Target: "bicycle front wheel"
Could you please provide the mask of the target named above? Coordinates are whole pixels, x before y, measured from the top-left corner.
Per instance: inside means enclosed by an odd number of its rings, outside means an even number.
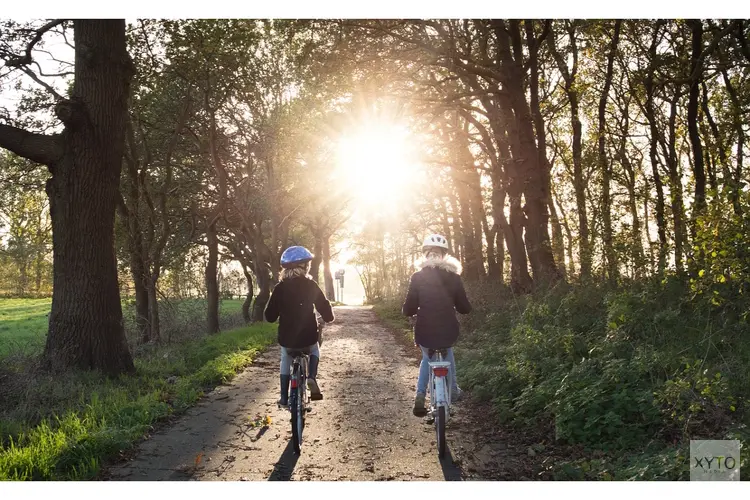
[[[444,406],[440,406],[438,409],[435,422],[436,428],[437,440],[438,454],[439,458],[443,459],[445,455],[446,445],[445,433],[446,417],[446,410]]]
[[[291,417],[292,437],[294,452],[298,454],[300,453],[300,448],[301,442],[300,440],[301,436],[298,432],[298,412],[296,411],[298,398],[295,391],[291,396],[292,400],[290,406],[291,412]]]
[[[297,455],[301,453],[302,437],[304,426],[305,410],[304,394],[301,386],[303,382],[299,372],[296,368],[292,378],[297,382],[291,390],[291,398],[290,405],[291,415],[292,437],[294,451]]]

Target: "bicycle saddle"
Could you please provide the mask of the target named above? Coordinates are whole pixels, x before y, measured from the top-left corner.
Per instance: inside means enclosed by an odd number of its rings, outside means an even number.
[[[429,357],[432,357],[436,353],[440,353],[443,357],[447,356],[447,352],[450,347],[446,347],[444,348],[428,348],[428,353]]]
[[[310,353],[303,349],[296,349],[294,350],[287,350],[288,355],[294,358],[302,356],[308,356],[309,354]]]

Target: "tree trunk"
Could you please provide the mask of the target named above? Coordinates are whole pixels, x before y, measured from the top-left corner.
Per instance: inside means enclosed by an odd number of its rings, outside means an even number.
[[[454,173],[454,184],[456,189],[460,213],[461,233],[463,242],[464,270],[464,275],[467,280],[474,281],[478,279],[483,273],[480,272],[481,262],[481,255],[477,246],[471,208],[470,196],[468,192],[468,185],[466,171],[464,171]]]
[[[577,76],[578,54],[578,49],[575,36],[575,27],[571,25],[568,29],[573,62],[572,69],[568,70],[567,61],[557,51],[554,34],[551,29],[548,38],[550,50],[554,57],[565,82],[565,91],[569,101],[572,136],[572,147],[574,180],[573,178],[579,225],[579,238],[580,272],[581,278],[586,279],[591,276],[592,258],[586,200],[586,188],[583,170],[582,153],[582,127],[579,110],[580,105]]]
[[[725,183],[729,183],[730,187],[730,196],[733,206],[736,215],[741,215],[742,211],[740,203],[740,195],[741,191],[740,184],[742,179],[744,144],[745,139],[744,124],[744,120],[742,114],[742,104],[725,68],[722,68],[722,75],[726,89],[732,101],[732,112],[735,129],[737,134],[736,167],[732,175],[726,174]]]
[[[469,183],[467,186],[469,195],[472,221],[472,225],[474,230],[473,237],[473,243],[475,250],[475,262],[474,267],[479,278],[484,278],[487,273],[484,263],[483,238],[483,225],[487,227],[485,211],[482,200],[481,183],[480,177],[472,163],[467,172],[467,179]],[[490,257],[488,253],[488,262]],[[467,153],[470,153],[467,148]]]
[[[449,221],[448,207],[444,199],[440,200],[441,212],[441,220],[443,235],[447,240],[450,249],[454,249],[454,240]]]
[[[23,255],[18,264],[19,266],[19,277],[17,285],[17,292],[18,296],[22,298],[26,296],[28,289],[28,273],[27,268],[28,266],[26,257]]]
[[[536,137],[539,162],[546,174],[548,184],[550,180],[552,166],[547,157],[546,127],[541,112],[539,97],[539,75],[538,54],[539,48],[533,25],[533,20],[525,20],[524,24],[526,31],[526,37],[529,54],[529,76],[530,110],[533,120]],[[548,193],[548,205],[552,230],[552,250],[556,264],[563,278],[566,274],[562,231],[552,198]],[[549,24],[547,24],[545,30],[549,29]]]
[[[523,235],[525,220],[522,206],[523,184],[523,176],[518,162],[513,159],[522,156],[518,135],[518,127],[512,111],[509,99],[501,94],[498,114],[492,122],[492,126],[498,146],[498,154],[500,158],[506,160],[493,167],[491,178],[493,190],[492,201],[493,217],[502,230],[511,260],[510,281],[511,289],[517,293],[526,293],[532,290],[533,282],[528,270],[528,257]],[[506,195],[509,199],[509,221],[505,216],[505,203]],[[505,172],[499,169],[501,163],[505,163]]]
[[[271,290],[273,281],[268,264],[268,263],[260,259],[257,259],[256,266],[256,276],[259,288],[259,293],[255,300],[252,317],[253,321],[259,322],[264,320],[264,311],[271,294]]]
[[[41,295],[42,270],[43,257],[40,252],[36,257],[35,262],[35,295],[40,298]]]
[[[488,276],[491,280],[496,281],[502,280],[502,265],[498,262],[495,247],[495,236],[498,226],[490,227],[486,215],[484,215],[482,219],[482,225],[485,238],[487,242],[487,266]]]
[[[463,237],[461,229],[460,220],[459,209],[457,208],[458,202],[454,193],[449,192],[448,200],[451,210],[451,216],[454,236],[453,255],[465,265],[465,253],[463,245]]]
[[[703,71],[702,72],[701,54],[703,47],[702,37],[703,33],[702,20],[690,20],[689,24],[692,32],[692,50],[690,71],[691,77],[687,110],[688,131],[693,155],[693,169],[695,186],[694,191],[694,208],[692,212],[693,226],[693,234],[695,230],[696,218],[704,213],[706,205],[706,176],[704,164],[703,149],[698,128],[699,94]]]
[[[556,263],[564,279],[567,274],[565,259],[565,251],[563,233],[562,227],[552,196],[550,196],[549,203],[550,219],[552,231],[552,247]]]
[[[145,280],[146,272],[142,256],[137,253],[135,249],[131,248],[131,272],[135,288],[136,328],[138,337],[142,343],[150,342],[151,334],[149,312],[149,295]]]
[[[38,297],[41,293],[42,269],[44,258],[44,251],[45,247],[43,229],[42,211],[40,210],[38,214],[36,233],[36,247],[34,264],[35,278],[35,295]]]
[[[157,289],[158,275],[153,275],[148,281],[148,303],[150,327],[150,341],[156,343],[161,342],[160,331],[159,305],[158,302]]]
[[[683,196],[682,187],[682,171],[676,149],[676,141],[677,133],[676,129],[677,103],[679,97],[676,92],[670,103],[670,112],[668,129],[669,135],[668,151],[666,153],[670,184],[670,198],[674,223],[675,259],[675,267],[677,273],[682,273],[683,269],[683,253],[686,237]]]
[[[314,236],[314,246],[313,251],[314,257],[311,263],[310,274],[316,283],[320,283],[320,266],[322,262],[322,238],[319,233],[319,229],[316,228],[316,232]]]
[[[324,277],[325,291],[326,295],[330,301],[336,301],[335,290],[332,273],[331,274],[330,258],[331,260],[330,251],[330,235],[325,235],[322,242],[323,271]]]
[[[654,102],[654,76],[656,61],[656,51],[658,43],[659,26],[657,25],[652,36],[652,40],[649,50],[649,64],[647,76],[644,83],[646,94],[646,100],[644,112],[649,126],[649,154],[656,195],[655,217],[657,222],[657,229],[659,240],[657,263],[658,274],[662,276],[666,268],[666,259],[668,247],[668,242],[666,232],[665,199],[662,180],[659,171],[659,164],[657,152],[658,140],[658,128],[655,115]]]
[[[727,157],[727,153],[725,145],[721,135],[709,109],[708,94],[708,90],[705,81],[701,82],[702,90],[702,109],[712,135],[715,142],[714,147],[719,156],[718,165],[725,179],[730,180],[732,175],[729,172]],[[717,196],[719,190],[716,175],[717,160],[714,158],[712,170],[710,160],[709,149],[707,146],[707,163],[709,171],[709,178],[711,183],[711,187],[715,192],[714,196]],[[706,139],[710,135],[706,133]]]
[[[514,61],[510,54],[509,37],[516,47],[521,43],[518,20],[509,20],[509,28],[506,32],[502,19],[496,22],[496,34],[499,58],[502,62],[503,87],[507,91],[510,104],[516,118],[520,155],[513,158],[518,162],[517,168],[524,173],[523,192],[526,202],[525,213],[528,219],[525,223],[526,232],[525,241],[534,276],[534,283],[552,283],[560,279],[560,274],[555,264],[551,248],[548,226],[549,216],[547,209],[549,197],[549,177],[539,160],[531,114],[526,98],[523,79],[522,66],[523,61]],[[523,214],[518,214],[516,224],[520,223]],[[511,225],[515,225],[511,211]]]
[[[604,87],[600,98],[598,112],[598,158],[599,166],[602,172],[602,208],[604,251],[606,263],[605,268],[607,272],[609,281],[613,283],[617,281],[618,273],[618,265],[614,249],[611,213],[611,199],[610,188],[612,172],[612,168],[607,158],[605,144],[606,108],[608,97],[612,81],[614,60],[619,40],[621,21],[616,19],[610,49],[607,59],[607,66]]]
[[[573,156],[574,178],[574,186],[579,226],[579,239],[580,269],[581,277],[585,279],[591,276],[592,257],[590,246],[590,239],[586,203],[586,187],[583,174],[582,157],[581,124],[578,111],[579,107],[577,93],[572,90],[569,94],[571,113],[571,118],[573,133]]]
[[[639,216],[637,202],[636,183],[637,179],[635,169],[628,156],[626,146],[629,133],[629,101],[626,101],[623,113],[622,137],[620,142],[619,157],[621,163],[625,174],[628,193],[628,203],[633,223],[632,222],[631,240],[632,250],[631,255],[634,271],[633,275],[635,279],[640,279],[643,275],[643,267],[645,264],[645,257],[643,251],[641,228],[641,224]],[[646,219],[646,228],[648,228],[647,201],[646,202],[646,211],[644,215]]]
[[[253,280],[251,272],[243,266],[243,272],[246,279],[247,285],[247,291],[245,300],[242,305],[242,315],[243,319],[246,323],[250,323],[252,320],[250,313],[250,309],[252,304],[253,296]]]
[[[562,204],[560,203],[554,188],[551,192],[552,195],[551,200],[552,204],[555,204],[555,199],[558,199],[557,204],[559,208],[561,224],[567,238],[567,244],[566,248],[568,259],[568,264],[570,275],[575,275],[575,264],[573,250],[573,243],[574,239],[567,216]]]
[[[205,280],[207,303],[207,325],[208,333],[217,333],[220,331],[219,318],[219,290],[217,274],[218,274],[218,240],[216,232],[216,221],[209,225],[206,232],[208,251],[208,258],[205,271]]]
[[[48,367],[55,369],[73,367],[100,370],[111,375],[134,371],[134,366],[124,333],[114,243],[114,220],[124,148],[125,123],[132,65],[127,55],[124,20],[75,20],[75,78],[71,101],[58,104],[57,112],[66,126],[61,138],[64,152],[60,160],[50,165],[52,176],[47,183],[53,231],[53,297],[44,356]]]

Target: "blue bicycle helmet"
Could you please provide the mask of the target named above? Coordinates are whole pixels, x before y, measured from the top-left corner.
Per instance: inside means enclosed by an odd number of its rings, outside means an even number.
[[[295,267],[298,265],[311,261],[313,258],[313,254],[303,246],[291,246],[284,251],[280,259],[282,267],[286,268]]]

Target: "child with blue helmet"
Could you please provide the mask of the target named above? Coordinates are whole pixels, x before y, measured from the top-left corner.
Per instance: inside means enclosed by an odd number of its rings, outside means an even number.
[[[281,256],[282,270],[279,283],[275,286],[264,313],[266,321],[271,322],[279,320],[278,341],[281,348],[280,379],[281,390],[280,406],[287,406],[290,381],[290,367],[292,359],[287,352],[294,350],[303,350],[309,353],[308,386],[312,400],[319,400],[323,397],[317,382],[317,377],[320,355],[318,339],[318,326],[314,310],[318,311],[324,321],[328,323],[334,321],[333,308],[320,288],[308,273],[313,256],[311,252],[302,246],[293,246],[286,249]]]

